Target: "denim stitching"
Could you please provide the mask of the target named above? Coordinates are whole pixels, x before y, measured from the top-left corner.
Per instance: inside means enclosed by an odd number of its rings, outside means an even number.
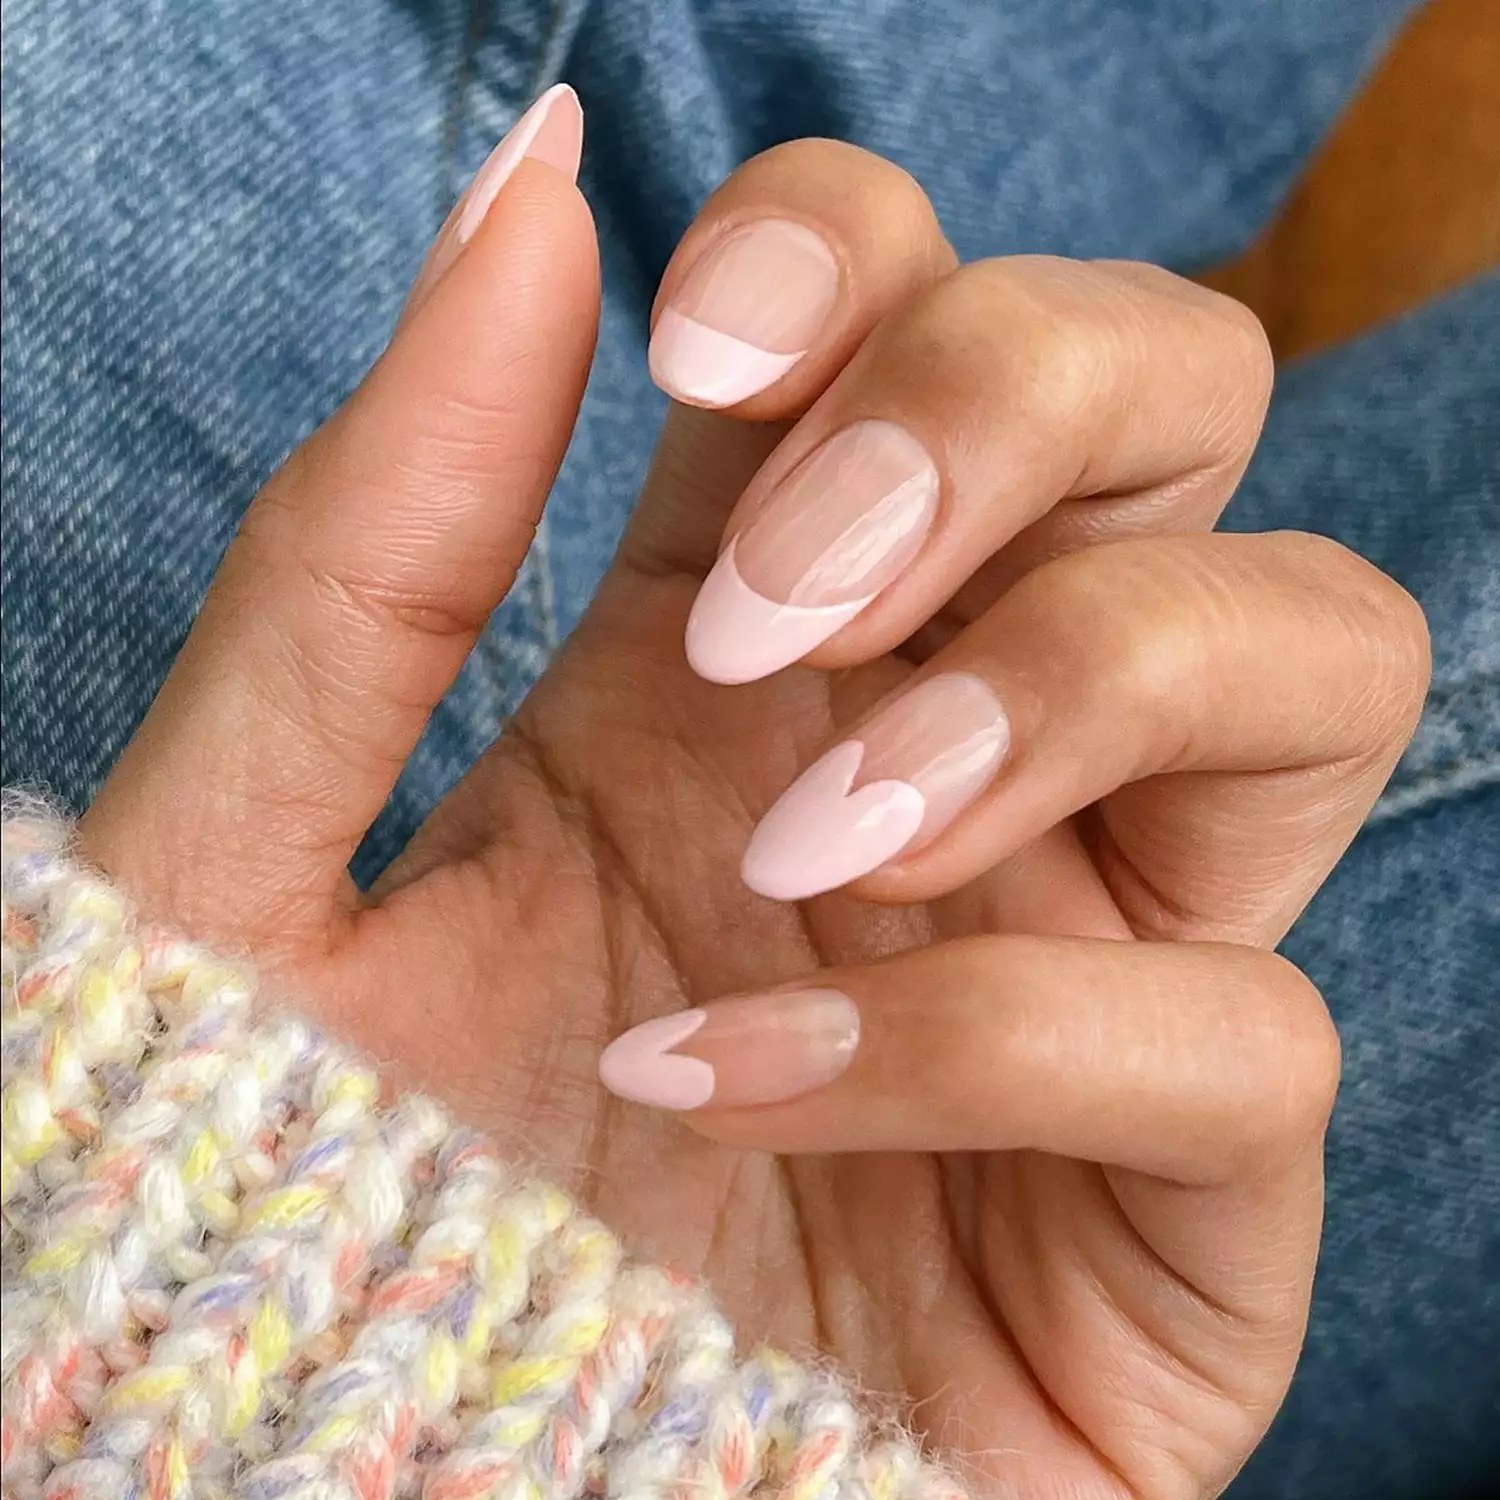
[[[1441,801],[1500,785],[1500,758],[1484,760],[1462,760],[1425,772],[1386,794],[1371,812],[1365,827],[1381,825],[1427,808]]]
[[[1430,691],[1423,712],[1423,721],[1429,725],[1440,718],[1464,746],[1473,746],[1408,772],[1399,763],[1390,783],[1368,818],[1368,824],[1383,823],[1425,807],[1445,797],[1466,794],[1500,781],[1500,759],[1487,745],[1475,744],[1475,729],[1468,715],[1460,714],[1456,721],[1449,709],[1467,699],[1477,705],[1489,705],[1495,689],[1500,687],[1500,677],[1492,673],[1479,673],[1460,682],[1449,683]]]

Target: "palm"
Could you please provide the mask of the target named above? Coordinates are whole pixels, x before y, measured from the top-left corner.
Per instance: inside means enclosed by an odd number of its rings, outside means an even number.
[[[1121,1419],[1093,1372],[1120,1359],[1160,1365],[1168,1327],[1183,1311],[1160,1294],[1173,1278],[1147,1253],[1105,1169],[1035,1153],[776,1158],[710,1144],[677,1121],[605,1097],[594,1077],[599,1049],[625,1026],[722,994],[943,937],[1024,924],[1000,873],[946,900],[918,908],[879,908],[834,895],[791,909],[756,898],[738,881],[738,858],[755,818],[845,711],[833,698],[877,692],[911,667],[891,659],[837,679],[797,670],[749,690],[702,684],[684,664],[680,641],[694,580],[617,569],[585,624],[504,739],[430,824],[365,936],[390,956],[360,961],[362,1002],[347,1021],[379,1055],[411,1058],[411,1081],[446,1095],[516,1148],[553,1163],[587,1163],[581,1192],[642,1251],[708,1277],[748,1336],[832,1352],[874,1390],[921,1403],[920,1424],[973,1453],[1017,1443],[1067,1493],[1084,1473],[1102,1494],[1118,1487],[1088,1439]],[[411,1008],[368,1004],[368,974],[384,972],[400,987],[443,974],[444,1038],[465,1037],[461,1050],[428,1036],[433,1006],[399,1033]],[[1062,866],[1047,888],[1051,911],[1096,912],[1103,886],[1084,860],[1036,856]],[[1188,1429],[1224,1420],[1199,1382],[1183,1380],[1164,1399]],[[1208,1388],[1231,1382],[1235,1347],[1226,1339]],[[1137,1330],[1119,1326],[1115,1305],[1157,1309]]]

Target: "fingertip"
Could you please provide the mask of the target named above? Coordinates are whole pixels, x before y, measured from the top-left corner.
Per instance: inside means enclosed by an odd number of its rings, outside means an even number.
[[[536,106],[542,110],[542,119],[524,154],[526,159],[543,163],[562,173],[572,182],[576,183],[581,163],[585,129],[585,118],[581,102],[575,90],[566,83],[558,83],[542,95]]]
[[[404,321],[389,356],[409,368],[425,371],[418,384],[434,391],[472,383],[474,400],[493,409],[499,396],[515,391],[519,380],[542,379],[548,386],[564,371],[570,385],[585,379],[596,332],[600,298],[599,255],[592,214],[581,192],[563,169],[529,157],[519,165],[461,255]]]
[[[669,394],[688,403],[716,410],[734,406],[770,388],[792,370],[818,341],[839,300],[843,277],[840,256],[825,232],[793,218],[768,214],[722,229],[691,257],[660,311],[652,334],[649,361],[653,377]]]
[[[888,307],[950,268],[954,260],[926,196],[907,173],[872,153],[832,140],[788,142],[747,162],[712,196],[667,266],[654,311],[649,363],[656,384],[679,402],[758,421],[798,414],[808,407]]]

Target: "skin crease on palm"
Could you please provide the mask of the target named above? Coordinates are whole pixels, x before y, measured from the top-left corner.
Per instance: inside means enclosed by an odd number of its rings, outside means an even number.
[[[910,179],[853,148],[809,141],[752,161],[708,204],[668,273],[663,296],[713,237],[760,214],[800,219],[838,246],[843,292],[824,336],[781,382],[726,414],[675,407],[625,546],[585,620],[512,724],[367,897],[344,870],[427,718],[519,564],[582,395],[598,302],[593,225],[563,172],[526,162],[353,400],[271,482],[251,512],[159,701],[83,824],[84,848],[154,915],[257,960],[274,987],[377,1056],[394,1084],[428,1089],[573,1186],[638,1251],[708,1277],[745,1338],[824,1352],[960,1463],[979,1493],[1186,1500],[1221,1490],[1275,1414],[1301,1345],[1321,1215],[1323,1134],[1337,1079],[1337,1040],[1313,988],[1270,952],[1357,830],[1412,730],[1426,684],[1426,639],[1417,607],[1368,565],[1317,538],[1209,536],[1255,442],[1270,379],[1263,342],[1242,310],[1149,268],[1018,259],[960,271]],[[804,664],[739,688],[702,682],[683,658],[685,619],[747,482],[850,414],[899,415],[941,454],[947,521],[904,581]],[[938,656],[979,648],[1007,661],[1017,745],[989,800],[920,852],[843,890],[794,906],[752,895],[737,868],[755,819],[852,719]],[[600,1049],[637,1021],[816,974],[867,1007],[860,1057],[844,1080],[790,1105],[680,1117],[615,1100],[597,1082]]]

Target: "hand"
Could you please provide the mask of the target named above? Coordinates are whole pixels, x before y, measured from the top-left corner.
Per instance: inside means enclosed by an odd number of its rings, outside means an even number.
[[[84,824],[87,849],[156,915],[257,956],[282,991],[509,1142],[566,1165],[592,1205],[641,1249],[709,1276],[747,1336],[824,1349],[1009,1494],[1167,1499],[1216,1494],[1247,1456],[1281,1400],[1301,1342],[1319,1230],[1322,1138],[1337,1080],[1338,1042],[1315,989],[1271,951],[1358,829],[1416,722],[1427,676],[1424,622],[1401,589],[1337,545],[1308,535],[1210,535],[1252,451],[1271,379],[1263,336],[1239,306],[1150,267],[1020,257],[958,268],[920,190],[891,165],[832,142],[802,142],[753,160],[713,198],[677,253],[658,303],[658,378],[721,412],[675,406],[630,534],[587,619],[517,718],[367,898],[350,884],[346,863],[526,550],[583,390],[598,299],[593,228],[565,172],[525,160],[457,255],[453,243],[360,392],[271,482],[250,512],[162,696]],[[610,1050],[611,1083],[676,1111],[618,1102],[597,1085],[599,1052],[631,1025],[664,1017]],[[692,627],[699,677],[683,657],[688,612],[728,538]]]

